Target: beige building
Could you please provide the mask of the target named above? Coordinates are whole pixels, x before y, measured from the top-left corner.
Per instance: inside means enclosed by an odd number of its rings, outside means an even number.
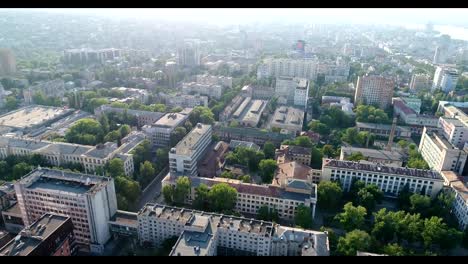
[[[191,108],[187,108],[182,111],[178,113],[167,113],[151,125],[146,125],[141,128],[151,142],[153,146],[158,147],[167,147],[170,143],[170,137],[173,131],[178,127],[183,126],[188,119],[190,114],[192,110]]]
[[[276,159],[278,164],[284,163],[288,161],[296,161],[304,165],[309,166],[311,162],[311,158],[312,156],[311,152],[311,148],[307,148],[298,146],[288,145],[282,145],[281,144],[280,149],[276,149],[275,154]]]
[[[290,107],[281,106],[275,110],[274,116],[271,120],[270,124],[270,128],[274,128],[283,129],[287,131],[292,134],[296,135],[300,133],[302,129],[304,118],[304,111],[296,108]]]
[[[380,164],[363,162],[344,161],[331,159],[324,159],[322,169],[322,181],[340,181],[345,191],[349,191],[351,187],[352,181],[355,178],[369,184],[377,185],[379,189],[383,192],[385,196],[393,197],[397,197],[406,184],[412,193],[419,193],[423,190],[425,190],[424,194],[434,198],[442,188],[444,180],[438,172],[429,170],[425,170],[388,166]]]
[[[384,109],[388,108],[391,105],[394,87],[394,81],[390,79],[380,76],[359,76],[358,78],[355,95],[355,104],[377,105],[379,108]]]

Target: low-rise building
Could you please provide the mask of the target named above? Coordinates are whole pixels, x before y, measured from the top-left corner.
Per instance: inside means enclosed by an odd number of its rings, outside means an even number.
[[[303,123],[304,119],[304,111],[296,108],[290,107],[281,106],[276,109],[273,117],[270,123],[270,128],[277,128],[286,130],[290,133],[295,135],[299,134],[302,130]]]
[[[393,166],[400,167],[403,165],[403,161],[405,156],[399,152],[395,151],[391,151],[374,149],[342,146],[340,154],[340,160],[347,160],[348,157],[354,154],[361,153],[367,161],[371,162],[384,164],[389,166]]]
[[[322,167],[322,181],[340,181],[345,191],[349,191],[351,187],[353,179],[361,180],[367,184],[375,184],[383,192],[385,196],[393,197],[397,197],[406,184],[412,193],[420,193],[424,190],[424,194],[434,198],[442,188],[444,180],[438,172],[430,170],[426,170],[389,166],[380,164],[364,162],[345,161],[332,159],[324,159]]]
[[[266,142],[269,141],[277,145],[281,144],[284,140],[291,139],[295,136],[291,134],[284,134],[262,130],[257,128],[241,127],[229,127],[218,124],[214,125],[214,134],[220,137],[220,139],[227,142],[233,140],[250,141],[256,143],[254,144],[262,145]]]
[[[167,147],[170,143],[170,137],[174,130],[178,127],[183,126],[188,119],[191,112],[193,108],[187,108],[182,111],[178,113],[168,113],[163,116],[157,121],[150,125],[143,126],[142,130],[147,136],[151,142],[153,146],[158,147]]]
[[[137,110],[122,108],[113,107],[109,105],[102,105],[94,110],[94,112],[97,118],[99,118],[105,113],[117,113],[122,114],[126,113],[127,115],[135,117],[137,119],[137,123],[138,127],[141,127],[145,125],[150,125],[154,123],[160,119],[161,117],[165,115],[165,113],[148,111]]]
[[[187,176],[195,176],[198,174],[197,169],[197,164],[201,159],[212,139],[212,126],[199,123],[175,146],[169,150],[169,164],[170,172],[176,174],[181,174]]]
[[[47,213],[20,232],[20,234],[0,249],[0,256],[72,256],[76,251],[75,237],[73,232],[74,226],[70,217],[49,213]]]
[[[143,89],[132,88],[122,87],[114,87],[109,90],[114,91],[122,93],[126,98],[131,98],[132,100],[136,100],[144,104],[148,103],[149,95],[150,94],[147,90]]]
[[[222,76],[216,76],[205,74],[203,75],[197,75],[196,78],[196,82],[202,84],[217,85],[221,85],[226,87],[230,89],[232,88],[232,77]]]
[[[225,162],[224,158],[229,149],[229,144],[220,140],[219,142],[213,142],[209,148],[208,146],[208,150],[206,154],[203,158],[198,164],[198,173],[200,177],[209,177],[207,178],[217,177],[221,174],[221,170],[223,167]]]
[[[23,96],[26,104],[30,104],[34,103],[34,99],[35,95],[39,93],[46,97],[46,98],[53,97],[57,97],[61,99],[64,97],[65,93],[65,82],[61,79],[55,79],[57,80],[46,81],[48,82],[43,82],[33,86],[29,86],[28,88],[24,89],[23,90]]]
[[[394,116],[398,116],[401,121],[408,125],[424,127],[423,126],[433,127],[437,127],[438,123],[438,118],[434,116],[430,115],[424,115],[420,114],[403,100],[399,98],[393,98],[393,102]]]
[[[358,133],[364,131],[372,133],[379,137],[389,137],[391,132],[392,125],[373,123],[356,122],[356,128],[358,129]],[[408,127],[400,126],[396,126],[395,135],[395,137],[406,138],[410,138],[412,133],[410,128]]]
[[[169,256],[204,256],[231,255],[234,250],[237,255],[268,256],[329,256],[329,246],[327,234],[323,232],[281,226],[275,223],[245,218],[199,211],[156,204],[147,204],[138,213],[138,225],[140,244],[149,243],[154,246],[159,245],[166,239],[175,236],[179,237]],[[150,229],[155,231],[150,233]]]
[[[174,95],[163,95],[161,96],[165,101],[166,106],[170,108],[180,107],[183,108],[193,108],[197,106],[203,106],[207,107],[208,105],[208,98],[207,96],[199,95],[190,95],[178,93]]]
[[[311,152],[311,148],[307,148],[298,146],[290,145],[281,145],[279,149],[276,149],[275,154],[275,158],[279,164],[284,163],[290,161],[296,161],[300,163],[301,164],[308,166],[310,165],[312,156]]]
[[[191,83],[183,83],[182,86],[182,91],[186,94],[194,93],[202,95],[205,95],[216,99],[220,99],[222,95],[224,90],[224,86],[220,85],[202,84],[194,82],[189,82]]]
[[[267,105],[267,101],[261,100],[254,100],[250,97],[241,97],[242,101],[234,111],[231,111],[231,115],[229,117],[227,112],[223,113],[223,120],[237,120],[240,126],[249,127],[257,127],[259,123],[263,113]]]

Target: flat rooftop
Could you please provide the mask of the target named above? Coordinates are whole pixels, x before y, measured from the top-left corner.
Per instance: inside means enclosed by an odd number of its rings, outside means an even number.
[[[181,113],[168,113],[164,115],[161,118],[153,124],[154,126],[165,127],[174,128],[180,125],[180,123],[184,121],[188,116],[187,114]]]
[[[108,184],[111,178],[86,174],[43,168],[37,168],[22,178],[16,183],[24,185],[28,189],[42,190],[50,192],[65,193],[71,195],[79,195],[90,192],[99,191],[103,187]]]
[[[356,122],[356,126],[359,128],[376,129],[386,130],[390,131],[392,126],[393,125],[387,124],[370,123],[360,122]],[[411,131],[410,127],[398,126],[396,128],[397,130],[402,132],[406,132],[410,133]]]
[[[60,108],[56,107],[40,106],[30,106],[13,111],[0,116],[0,126],[6,126],[15,128],[22,129],[39,125],[62,116],[71,111],[70,109]]]
[[[401,153],[394,151],[381,150],[365,148],[352,147],[348,147],[342,146],[341,149],[345,156],[351,155],[351,154],[359,152],[363,154],[365,157],[369,157],[379,159],[385,160],[400,161],[402,160],[403,156]]]
[[[391,174],[430,179],[441,181],[444,181],[441,175],[435,171],[429,170],[425,170],[409,168],[388,166],[374,163],[370,164],[351,161],[344,161],[333,159],[325,159],[322,167],[328,167],[342,169],[349,169],[364,172],[373,172]]]
[[[65,216],[61,216],[52,214],[45,214],[39,219],[28,227],[32,235],[28,235],[21,233],[14,239],[10,241],[7,245],[0,249],[0,256],[27,256],[40,244],[45,240],[67,221],[71,221],[69,217]]]
[[[430,130],[427,130],[426,133],[427,135],[431,140],[440,150],[445,149],[451,150],[458,149],[458,148],[452,145],[442,134],[440,130],[441,129],[434,129]]]
[[[175,147],[176,152],[174,154],[187,156],[191,155],[193,150],[195,150],[198,145],[199,141],[202,137],[204,135],[211,129],[211,125],[201,124],[197,124]]]
[[[272,126],[277,125],[283,125],[294,126],[302,128],[303,121],[304,117],[304,111],[301,110],[296,108],[282,106],[277,109],[276,109],[273,117],[271,120],[271,124]]]
[[[114,222],[125,225],[137,227],[138,225],[138,217],[137,219],[138,214],[136,213],[131,212],[123,211],[118,210],[115,214],[110,220],[110,222]]]

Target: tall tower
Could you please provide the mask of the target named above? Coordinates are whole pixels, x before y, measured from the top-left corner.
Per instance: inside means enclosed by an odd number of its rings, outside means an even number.
[[[394,137],[395,134],[397,121],[398,117],[394,117],[393,119],[391,131],[389,137],[388,143],[386,147],[387,152],[388,151],[391,151],[392,149]]]

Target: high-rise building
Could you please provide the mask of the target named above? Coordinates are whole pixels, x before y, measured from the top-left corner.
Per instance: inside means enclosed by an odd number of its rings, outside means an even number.
[[[24,229],[12,240],[0,249],[0,256],[72,256],[75,252],[75,237],[73,233],[74,227],[70,217],[47,213],[42,216],[36,221]]]
[[[444,92],[447,93],[454,90],[456,85],[458,81],[459,74],[457,70],[451,67],[447,66],[437,66],[434,76],[433,80],[432,91],[437,90],[435,89],[440,89]]]
[[[309,83],[306,78],[290,77],[281,76],[276,78],[275,87],[275,96],[283,99],[278,101],[285,101],[287,104],[301,107],[306,108],[309,90]]]
[[[107,60],[112,60],[119,57],[123,56],[123,51],[119,49],[112,48],[95,50],[93,49],[88,49],[70,49],[64,51],[64,62],[68,64],[80,64],[97,63],[101,63]]]
[[[201,64],[200,45],[199,40],[187,40],[177,49],[178,65],[183,66],[197,66]]]
[[[314,58],[315,59],[300,59],[296,60],[292,59],[266,59],[263,63],[258,66],[257,73],[257,78],[259,79],[271,77],[278,77],[282,76],[289,77],[297,77],[304,78],[315,81],[317,73],[318,59]]]
[[[168,84],[169,88],[171,88],[172,89],[176,87],[177,65],[177,63],[173,61],[167,61],[165,65],[165,71],[164,71],[167,77]]]
[[[442,46],[437,46],[435,50],[433,61],[433,64],[436,64],[445,63],[447,59],[447,51],[446,47]]]
[[[185,108],[184,110],[178,113],[167,113],[154,123],[150,125],[143,126],[142,130],[147,136],[150,140],[153,146],[158,147],[167,147],[170,143],[170,137],[175,128],[179,127],[184,125],[185,121],[189,118],[192,108]]]
[[[429,75],[425,74],[413,74],[410,83],[410,90],[416,92],[420,90],[425,89],[430,87],[430,79]]]
[[[391,105],[394,87],[394,81],[388,78],[380,76],[371,76],[367,75],[365,76],[359,76],[358,78],[355,95],[355,103],[360,103],[370,105],[377,105],[379,108],[384,109],[388,108]]]
[[[468,125],[460,120],[456,118],[440,117],[438,127],[440,127],[445,138],[453,145],[460,149],[463,149],[466,142],[468,142]]]
[[[111,235],[109,229],[108,222],[117,210],[117,201],[115,192],[114,181],[112,178],[43,168],[38,168],[25,176],[15,183],[15,189],[23,220],[26,226],[31,224],[43,215],[47,213],[51,213],[68,216],[72,219],[76,240],[84,249],[88,249],[92,252],[102,252],[105,243],[110,239]]]
[[[12,51],[8,49],[0,49],[0,76],[9,75],[13,75],[16,71],[16,60]]]
[[[198,123],[176,146],[169,151],[169,162],[170,172],[176,174],[180,174],[186,176],[197,176],[197,164],[199,160],[203,157],[202,155],[212,140],[212,126],[204,124]]]

